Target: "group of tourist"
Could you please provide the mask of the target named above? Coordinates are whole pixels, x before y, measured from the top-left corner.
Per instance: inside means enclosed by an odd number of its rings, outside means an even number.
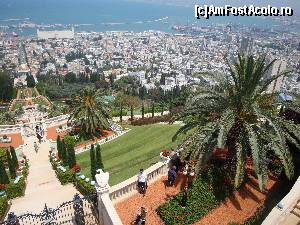
[[[185,163],[180,160],[179,154],[178,152],[174,152],[172,156],[169,164],[169,168],[167,176],[167,185],[171,187],[172,186],[174,185],[176,180],[178,176],[179,171],[182,171],[182,173],[185,177],[186,178],[183,189],[183,193],[182,198],[180,204],[182,208],[185,208],[187,203],[188,195],[188,189],[192,183],[193,179],[195,175],[194,170],[192,165],[188,164]],[[147,176],[142,168],[140,171],[138,175],[138,181],[137,179],[139,193],[144,195],[145,196],[148,185],[147,184]],[[138,211],[135,222],[138,225],[144,225],[146,220],[147,210],[143,205]]]

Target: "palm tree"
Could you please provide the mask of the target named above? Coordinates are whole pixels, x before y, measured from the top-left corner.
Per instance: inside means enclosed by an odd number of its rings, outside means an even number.
[[[74,106],[71,114],[69,120],[75,120],[75,122],[79,123],[80,127],[81,127],[85,134],[94,136],[98,133],[96,131],[98,128],[103,129],[107,129],[109,126],[109,115],[107,109],[108,106],[105,104],[102,98],[98,97],[98,92],[93,88],[85,88],[81,96],[76,98]]]
[[[224,76],[216,76],[210,78],[216,82],[213,86],[204,84],[200,85],[198,91],[191,96],[187,102],[183,112],[173,117],[172,121],[179,120],[183,120],[186,124],[181,127],[175,135],[174,139],[180,134],[193,131],[183,142],[182,157],[197,160],[196,170],[199,171],[202,165],[208,161],[212,155],[214,147],[224,148],[225,144],[228,148],[226,160],[228,165],[233,165],[233,171],[235,174],[235,187],[239,187],[244,179],[246,157],[250,157],[253,163],[254,169],[257,175],[260,189],[263,189],[267,180],[267,154],[275,154],[280,160],[288,178],[292,178],[294,171],[291,154],[287,147],[287,142],[291,143],[300,149],[298,141],[300,136],[300,127],[292,122],[280,117],[277,107],[282,104],[287,108],[297,110],[300,112],[300,108],[293,102],[279,102],[277,92],[267,93],[267,89],[271,83],[279,78],[289,75],[288,71],[276,75],[270,78],[266,76],[270,69],[274,65],[275,60],[268,64],[266,62],[266,56],[260,56],[256,58],[240,53],[236,62],[232,63],[227,62],[229,69],[229,74]]]

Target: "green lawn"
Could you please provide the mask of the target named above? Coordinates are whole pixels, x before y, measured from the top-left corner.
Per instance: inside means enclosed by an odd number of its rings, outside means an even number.
[[[140,167],[145,169],[159,161],[159,154],[162,149],[174,147],[178,144],[179,140],[172,142],[172,137],[180,127],[179,125],[166,125],[155,124],[151,125],[130,127],[132,130],[115,140],[101,146],[104,166],[106,171],[110,172],[110,185],[113,185],[125,180],[130,177],[138,173]],[[91,178],[90,171],[90,161],[89,150],[76,156],[78,164],[79,162],[82,169],[82,173]]]

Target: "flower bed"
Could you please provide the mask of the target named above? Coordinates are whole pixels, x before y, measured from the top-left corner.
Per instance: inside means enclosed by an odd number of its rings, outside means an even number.
[[[161,122],[168,122],[170,119],[170,115],[165,115],[167,116],[160,116],[145,118],[147,117],[139,119],[138,119],[131,121],[131,125],[135,126],[139,126],[153,124]]]
[[[0,221],[4,218],[8,209],[8,201],[7,197],[0,197]]]
[[[69,183],[73,183],[74,185],[81,194],[86,195],[90,194],[94,192],[95,192],[95,181],[91,181],[91,179],[86,177],[80,173],[80,168],[81,170],[80,164],[76,163],[72,169],[65,168],[57,158],[57,156],[53,153],[50,157],[50,161],[52,165],[52,167],[55,171],[57,177],[62,185],[65,185]]]
[[[232,193],[233,189],[232,184],[227,182],[229,175],[222,169],[214,166],[210,166],[206,171],[202,172],[200,176],[195,180],[192,186],[188,191],[188,198],[186,208],[182,208],[180,204],[183,196],[182,192],[180,193],[174,198],[168,202],[160,206],[157,210],[158,215],[159,215],[166,225],[176,225],[180,224],[183,225],[192,224],[200,219],[207,214],[212,210],[218,206],[222,201]]]

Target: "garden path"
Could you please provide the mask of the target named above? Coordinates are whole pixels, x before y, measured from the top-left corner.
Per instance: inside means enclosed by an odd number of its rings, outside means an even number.
[[[34,142],[38,142],[36,137],[31,136],[29,137],[24,137],[25,144],[23,148],[23,152],[29,160],[29,174],[27,180],[27,185],[24,196],[16,199],[13,199],[10,211],[15,213],[16,215],[20,215],[29,212],[36,213],[40,213],[44,207],[46,202],[48,207],[54,208],[58,206],[63,202],[72,200],[74,196],[77,192],[75,188],[72,184],[65,185],[61,185],[58,179],[56,178],[54,170],[52,168],[48,157],[50,149],[49,142],[47,141],[40,144],[38,153],[35,152],[34,147]]]
[[[148,187],[146,195],[144,196],[138,193],[116,204],[115,207],[122,221],[123,225],[132,225],[135,218],[140,207],[143,206],[148,210],[146,221],[147,224],[155,225],[159,225],[163,224],[160,218],[157,214],[155,210],[162,204],[170,199],[174,196],[178,194],[185,181],[184,177],[180,174],[176,182],[173,187],[166,187],[165,183],[166,183],[168,177],[165,176],[153,183]]]

